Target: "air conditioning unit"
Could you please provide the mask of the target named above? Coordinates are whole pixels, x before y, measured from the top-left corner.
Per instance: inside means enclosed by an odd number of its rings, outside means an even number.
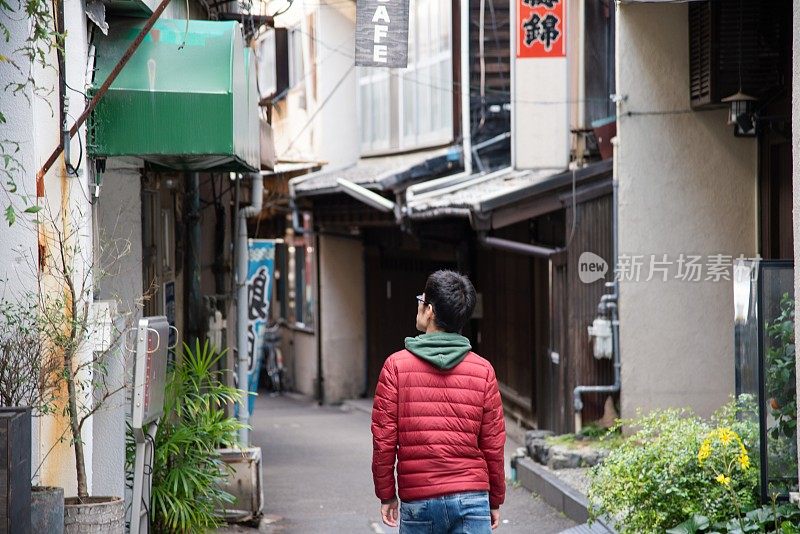
[[[763,97],[771,90],[783,85],[785,59],[782,54],[791,53],[791,5],[789,0],[754,1],[750,0],[707,1],[691,2],[688,7],[689,18],[688,25],[690,64],[690,89],[691,105],[693,109],[705,109],[728,106],[721,100],[740,91],[755,97]]]

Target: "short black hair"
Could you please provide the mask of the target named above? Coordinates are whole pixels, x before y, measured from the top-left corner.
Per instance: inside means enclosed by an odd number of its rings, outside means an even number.
[[[473,285],[467,276],[448,270],[440,270],[433,273],[428,277],[425,287],[425,300],[432,305],[437,327],[447,332],[460,333],[467,321],[472,315],[476,301],[476,293]]]

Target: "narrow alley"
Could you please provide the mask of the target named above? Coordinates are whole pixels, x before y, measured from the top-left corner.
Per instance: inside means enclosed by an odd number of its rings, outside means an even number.
[[[307,398],[294,395],[273,398],[263,394],[257,398],[253,424],[253,441],[263,452],[264,515],[259,532],[304,533],[389,533],[398,531],[382,524],[379,515],[379,504],[373,493],[370,465],[372,452],[369,407],[371,401],[353,401],[338,407],[321,407]],[[501,534],[547,534],[559,532],[575,524],[525,489],[509,483],[505,504],[501,509],[502,524],[497,532]],[[240,527],[227,527],[218,533],[254,532]],[[506,446],[506,456],[518,446],[509,439]]]

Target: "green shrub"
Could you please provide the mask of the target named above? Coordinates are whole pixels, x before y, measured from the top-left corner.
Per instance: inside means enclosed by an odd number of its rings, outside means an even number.
[[[717,533],[740,534],[751,532],[770,534],[800,534],[800,510],[795,505],[789,504],[778,505],[774,503],[748,511],[740,518],[731,519],[712,524],[706,516],[696,515],[671,529],[667,530],[667,534],[684,534]]]
[[[238,402],[241,397],[241,391],[224,385],[222,372],[214,370],[224,353],[217,353],[207,342],[201,347],[198,341],[193,351],[186,343],[180,363],[170,367],[166,384],[164,412],[155,439],[155,449],[152,466],[152,493],[150,513],[154,531],[168,533],[199,533],[221,526],[222,520],[215,515],[215,511],[233,500],[232,496],[220,489],[219,483],[225,479],[227,466],[220,459],[217,449],[235,443],[238,431],[242,426],[235,418],[225,416],[224,408],[226,404]],[[132,439],[129,435],[128,463],[133,464]]]
[[[746,469],[724,486],[704,468],[697,457],[704,440],[715,427],[725,427],[738,434],[747,450],[752,449],[757,431],[750,418],[736,416],[750,409],[751,401],[743,399],[720,410],[711,421],[705,421],[684,410],[661,410],[625,423],[635,430],[634,434],[614,449],[602,464],[593,468],[590,474],[591,483],[589,492],[590,510],[592,517],[606,516],[616,523],[617,528],[622,534],[637,533],[663,532],[693,516],[702,514],[714,521],[735,516],[736,511],[729,497],[729,492],[734,492],[744,510],[754,505],[758,477],[757,468]]]

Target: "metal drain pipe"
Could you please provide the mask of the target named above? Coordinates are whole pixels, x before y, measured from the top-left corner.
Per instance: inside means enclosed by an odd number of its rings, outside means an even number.
[[[611,394],[620,392],[621,386],[621,371],[619,341],[619,329],[618,308],[617,304],[618,298],[618,283],[615,281],[611,282],[607,282],[605,286],[614,288],[613,292],[602,296],[598,308],[599,315],[610,315],[612,331],[613,360],[614,374],[614,383],[609,385],[596,385],[590,386],[584,385],[580,385],[574,388],[573,393],[573,403],[575,411],[575,432],[579,432],[582,425],[582,411],[583,407],[582,394],[587,393],[607,393]]]
[[[551,256],[564,250],[563,248],[552,248],[499,238],[488,236],[482,232],[478,236],[479,243],[485,247],[508,251],[530,256],[539,257],[548,259]]]
[[[612,293],[602,295],[597,311],[602,315],[611,315],[614,376],[614,383],[606,386],[577,386],[573,392],[575,432],[579,432],[582,425],[582,413],[583,406],[582,393],[619,393],[621,389],[621,363],[619,337],[619,320],[618,311],[619,289],[619,281],[615,279],[611,282],[606,282],[605,286],[613,288]],[[619,259],[618,224],[618,183],[617,160],[615,156],[613,164],[612,223],[613,267],[615,273],[617,268]],[[611,140],[616,152],[619,140],[615,137]]]
[[[243,425],[249,425],[249,395],[248,372],[249,361],[248,354],[248,288],[247,283],[248,261],[248,247],[247,218],[257,215],[262,211],[263,203],[264,180],[260,173],[251,173],[251,205],[240,208],[237,214],[236,257],[236,278],[237,292],[236,299],[237,349],[238,357],[237,382],[238,388],[244,392],[239,405],[238,418]],[[239,438],[242,447],[249,447],[249,430],[245,427],[239,430]]]

